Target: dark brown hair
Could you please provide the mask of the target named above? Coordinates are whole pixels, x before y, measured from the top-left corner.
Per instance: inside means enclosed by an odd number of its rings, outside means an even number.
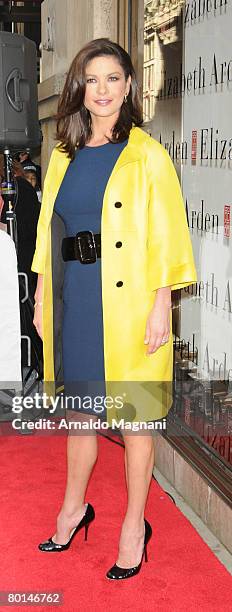
[[[82,148],[90,138],[92,133],[91,126],[91,116],[89,111],[84,105],[86,82],[85,72],[87,63],[94,58],[98,56],[115,56],[123,70],[126,81],[131,74],[131,81],[130,90],[127,98],[127,102],[122,104],[118,119],[113,128],[110,142],[121,142],[127,138],[133,124],[136,126],[141,126],[143,122],[143,110],[139,95],[138,85],[135,72],[130,56],[121,46],[107,38],[99,38],[91,41],[84,46],[78,53],[70,66],[59,102],[57,115],[55,117],[57,124],[56,138],[59,142],[59,149],[67,153],[73,161],[75,154],[75,147]]]

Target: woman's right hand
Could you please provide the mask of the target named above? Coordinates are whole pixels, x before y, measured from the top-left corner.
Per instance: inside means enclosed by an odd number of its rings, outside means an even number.
[[[42,316],[43,302],[42,304],[43,296],[43,276],[42,274],[38,274],[37,285],[35,294],[34,299],[35,299],[34,312],[34,316],[33,323],[36,328],[37,332],[41,339],[43,339],[42,328]]]
[[[37,303],[36,301],[35,303],[34,312],[34,316],[33,323],[36,328],[37,332],[41,339],[43,339],[42,330],[42,311],[43,305],[42,307],[42,302]]]

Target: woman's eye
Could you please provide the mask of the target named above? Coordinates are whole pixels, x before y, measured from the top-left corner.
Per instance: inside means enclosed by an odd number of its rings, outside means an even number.
[[[88,83],[93,82],[96,80],[93,78],[88,78],[86,81]],[[114,76],[108,78],[111,80],[116,81],[118,80],[118,77],[112,77]]]

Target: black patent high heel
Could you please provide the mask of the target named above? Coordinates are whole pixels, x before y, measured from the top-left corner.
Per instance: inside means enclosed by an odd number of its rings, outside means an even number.
[[[147,545],[152,535],[152,530],[151,526],[146,519],[144,519],[145,525],[144,547],[141,560],[138,566],[130,568],[121,568],[116,564],[107,572],[106,577],[112,580],[116,580],[129,578],[139,573],[141,568],[144,556],[145,562],[149,561],[148,560],[147,549]]]
[[[94,509],[90,503],[88,503],[87,508],[85,514],[82,518],[78,525],[74,528],[71,534],[69,541],[65,544],[60,544],[56,543],[50,538],[44,542],[38,545],[39,549],[44,552],[61,552],[68,549],[75,535],[85,526],[85,541],[87,541],[89,525],[93,521],[95,517],[95,513]]]

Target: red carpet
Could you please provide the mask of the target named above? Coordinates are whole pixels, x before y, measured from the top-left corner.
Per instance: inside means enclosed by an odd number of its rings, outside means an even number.
[[[99,457],[88,490],[86,500],[95,506],[96,518],[89,530],[88,541],[84,542],[84,533],[78,534],[69,550],[59,554],[41,553],[37,547],[38,543],[55,533],[55,519],[62,500],[65,485],[66,441],[65,436],[14,436],[1,438],[2,451],[1,458],[1,506],[2,522],[0,556],[1,579],[0,590],[43,592],[63,592],[64,605],[51,608],[69,612],[85,611],[100,612],[105,607],[118,612],[179,611],[231,611],[231,576],[156,482],[152,480],[146,514],[153,527],[153,536],[148,546],[148,563],[144,564],[139,575],[125,582],[110,582],[105,577],[105,572],[115,562],[117,555],[117,543],[126,500],[123,470],[123,448],[105,439],[99,438]],[[14,610],[23,609],[42,612],[52,606],[21,606],[17,604]],[[1,610],[9,611],[9,606],[2,606]]]

